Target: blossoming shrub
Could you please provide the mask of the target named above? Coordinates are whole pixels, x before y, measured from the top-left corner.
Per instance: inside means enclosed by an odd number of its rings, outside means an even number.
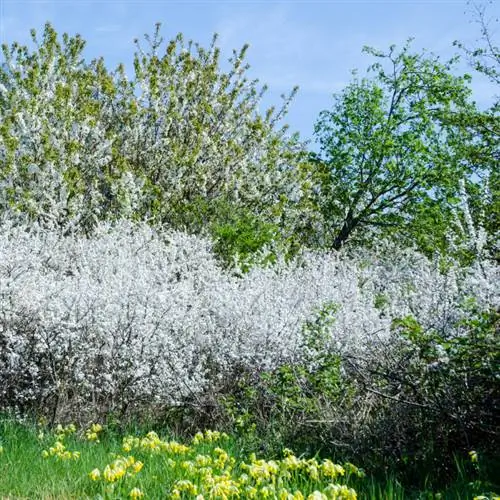
[[[249,66],[245,62],[247,46],[231,54],[227,71],[221,70],[221,55],[215,36],[208,48],[184,39],[180,33],[165,44],[158,27],[145,44],[137,43],[130,78],[122,64],[112,72],[102,59],[87,61],[83,56],[85,41],[79,36],[59,35],[48,23],[41,36],[32,30],[32,44],[28,47],[15,43],[2,45],[4,63],[0,67],[0,211],[18,219],[90,232],[98,220],[137,219],[202,232],[227,224],[221,206],[252,220],[260,218],[272,225],[294,217],[296,201],[300,198],[300,172],[298,166],[304,148],[281,122],[295,91],[285,98],[281,106],[261,111],[260,104],[266,88],[247,76]],[[225,238],[220,230],[217,238]]]
[[[372,344],[373,352],[359,353],[322,350],[313,358],[305,356],[301,362],[281,366],[257,377],[241,378],[239,387],[226,402],[228,410],[238,424],[238,429],[246,438],[268,443],[276,448],[290,443],[307,452],[324,447],[332,448],[355,461],[371,465],[372,470],[390,470],[404,475],[406,484],[425,487],[421,479],[426,476],[427,486],[438,486],[438,482],[451,480],[456,470],[456,455],[464,456],[471,446],[481,449],[492,471],[498,464],[498,412],[500,408],[500,386],[497,379],[500,360],[499,315],[496,309],[482,310],[472,303],[463,307],[468,317],[457,322],[454,330],[439,330],[431,325],[425,329],[412,317],[395,320],[387,341]],[[326,326],[320,314],[314,323],[308,323],[314,334],[311,338],[318,342],[318,333]]]
[[[176,231],[158,231],[146,225],[125,222],[97,225],[94,236],[63,235],[60,231],[13,225],[4,220],[0,228],[0,401],[3,408],[50,413],[53,418],[91,419],[113,413],[123,418],[141,411],[188,405],[199,417],[222,410],[221,401],[236,390],[239,380],[256,380],[265,372],[289,376],[303,371],[305,379],[325,401],[321,408],[331,409],[335,388],[326,389],[335,376],[361,386],[371,381],[371,368],[382,364],[379,372],[399,377],[406,367],[405,337],[393,329],[394,320],[412,315],[423,331],[437,331],[444,339],[467,338],[465,329],[458,324],[471,318],[468,302],[472,296],[479,310],[498,305],[498,291],[495,287],[498,271],[493,267],[463,269],[452,266],[443,274],[436,264],[410,251],[393,248],[356,256],[305,253],[291,262],[278,261],[269,267],[255,267],[238,276],[220,268],[211,253],[209,241]],[[386,390],[387,381],[355,400],[363,415],[373,415],[368,410],[386,399],[375,394]],[[341,387],[336,395],[352,394],[352,390]],[[315,418],[323,420],[327,412],[321,410]],[[283,386],[293,383],[285,377]]]

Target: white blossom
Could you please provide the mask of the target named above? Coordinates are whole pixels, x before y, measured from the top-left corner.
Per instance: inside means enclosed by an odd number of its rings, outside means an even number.
[[[410,250],[382,247],[350,257],[345,254],[306,253],[288,265],[282,261],[264,268],[255,267],[241,277],[219,268],[207,240],[187,234],[123,222],[97,225],[95,234],[89,238],[4,221],[0,228],[0,398],[4,405],[53,404],[56,396],[65,401],[73,411],[102,411],[157,403],[178,404],[186,398],[196,398],[238,369],[260,371],[307,359],[306,327],[326,304],[336,304],[323,349],[369,357],[375,345],[390,342],[391,321],[412,314],[424,328],[435,328],[447,335],[460,334],[456,321],[467,316],[466,300],[471,297],[482,307],[499,306],[498,268],[482,266],[487,272],[453,267],[445,274],[432,262]]]

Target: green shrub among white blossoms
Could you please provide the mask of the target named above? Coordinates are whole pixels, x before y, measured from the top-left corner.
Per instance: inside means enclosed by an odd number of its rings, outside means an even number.
[[[257,373],[308,360],[316,347],[345,357],[354,356],[369,365],[371,357],[390,347],[393,320],[412,315],[424,329],[436,329],[447,337],[461,334],[456,322],[468,317],[467,303],[473,298],[480,308],[498,307],[497,268],[467,269],[452,267],[443,275],[435,264],[412,252],[389,248],[382,252],[351,257],[344,254],[305,253],[290,263],[280,262],[266,268],[255,268],[241,277],[220,268],[212,254],[208,240],[174,231],[158,231],[146,225],[121,222],[115,225],[99,224],[92,238],[32,227],[16,226],[4,220],[0,228],[0,399],[3,407],[50,412],[60,418],[93,417],[111,412],[125,415],[160,406],[191,404],[202,406],[207,397],[217,397],[227,381],[238,372]],[[307,342],[305,324],[312,325],[325,304],[335,304],[322,345],[314,346]]]

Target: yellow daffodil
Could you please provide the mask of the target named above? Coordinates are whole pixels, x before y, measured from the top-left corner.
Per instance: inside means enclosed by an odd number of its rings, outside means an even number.
[[[141,471],[143,467],[143,462],[139,461],[138,461],[133,464],[132,468],[135,474]]]

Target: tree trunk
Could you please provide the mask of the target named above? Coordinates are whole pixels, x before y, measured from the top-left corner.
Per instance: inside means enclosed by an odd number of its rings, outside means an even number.
[[[357,226],[359,222],[359,218],[353,216],[351,211],[349,211],[341,229],[335,237],[333,242],[331,248],[335,250],[340,250],[344,244],[349,238]]]

